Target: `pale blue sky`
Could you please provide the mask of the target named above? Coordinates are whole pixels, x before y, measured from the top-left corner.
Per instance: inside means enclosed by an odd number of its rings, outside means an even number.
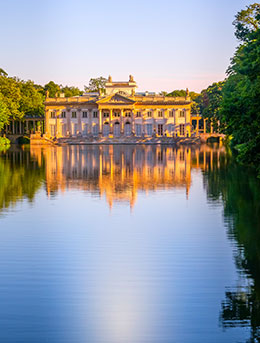
[[[237,44],[232,23],[237,12],[253,2],[242,0],[197,0],[125,1],[47,0],[43,1],[29,0],[0,0],[0,66],[12,76],[16,75],[23,79],[32,79],[37,83],[44,84],[51,80],[59,83],[73,85],[82,88],[93,77],[112,75],[114,80],[127,80],[130,73],[134,75],[140,90],[158,91],[163,90],[169,91],[182,88],[199,91],[213,82],[223,79],[231,57]]]

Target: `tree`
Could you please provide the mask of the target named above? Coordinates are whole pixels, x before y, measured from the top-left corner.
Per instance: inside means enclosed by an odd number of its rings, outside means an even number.
[[[61,86],[57,84],[53,81],[51,81],[44,86],[44,91],[47,92],[48,90],[49,94],[49,97],[53,98],[54,97],[55,97],[60,94],[61,90]]]
[[[0,76],[8,76],[8,75],[1,67],[0,70]]]
[[[4,126],[5,125],[9,123],[9,112],[5,103],[3,100],[3,97],[1,93],[0,96],[0,133]]]
[[[107,81],[107,79],[103,77],[100,77],[96,78],[91,78],[88,86],[84,86],[85,93],[86,92],[104,92],[105,90],[105,85]]]
[[[83,91],[80,91],[80,89],[76,87],[72,87],[66,86],[61,88],[62,93],[64,93],[65,97],[69,97],[78,96],[83,94]]]
[[[242,10],[238,12],[233,23],[235,27],[235,35],[238,39],[243,41],[248,39],[247,38],[248,34],[249,35],[258,29],[259,29],[259,20],[258,18],[260,10],[260,4],[256,3],[246,7],[246,10]]]
[[[237,145],[236,147],[239,153],[238,158],[245,163],[253,164],[258,168],[260,176],[260,4],[253,4],[237,14],[234,24],[236,29],[235,33],[236,37],[240,39],[241,43],[237,49],[235,54],[228,69],[228,77],[223,88],[223,98],[221,106],[221,113],[222,119],[226,124],[226,132],[233,136],[233,145]]]
[[[0,93],[2,96],[2,100],[4,103],[9,117],[11,117],[15,119],[19,119],[24,115],[19,111],[21,97],[21,93],[19,85],[16,79],[10,77],[0,76]]]
[[[209,119],[215,129],[217,128],[221,118],[220,113],[220,109],[222,98],[222,89],[224,84],[223,80],[222,82],[214,83],[204,90],[203,89],[201,93],[195,100],[195,101],[197,105],[197,109],[199,109],[199,113],[205,118]]]
[[[27,80],[29,81],[23,81],[19,82],[19,83],[21,94],[20,106],[19,109],[21,113],[32,116],[43,116],[44,114],[44,104],[43,106],[44,97],[41,91],[42,90],[38,90],[33,81]]]

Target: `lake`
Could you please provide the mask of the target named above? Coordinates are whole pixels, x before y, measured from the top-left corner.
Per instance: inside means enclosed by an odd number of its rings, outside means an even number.
[[[91,146],[37,147],[24,148],[14,147],[0,154],[0,342],[9,343],[145,343],[260,342],[260,183],[252,171],[235,163],[230,151],[222,146],[210,145],[189,147],[96,145]]]

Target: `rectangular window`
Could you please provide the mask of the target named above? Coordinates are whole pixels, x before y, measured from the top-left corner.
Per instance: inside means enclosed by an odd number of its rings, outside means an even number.
[[[141,136],[142,134],[142,125],[138,124],[136,124],[136,136]]]
[[[181,110],[179,114],[179,117],[185,117],[185,111],[183,110]]]
[[[148,117],[152,117],[152,112],[150,111],[148,111],[147,114]]]
[[[72,111],[71,116],[73,118],[77,118],[77,114],[76,111]]]
[[[97,123],[96,125],[93,126],[93,135],[96,135],[94,136],[98,135],[99,128]]]
[[[146,124],[147,128],[147,135],[150,136],[153,134],[153,125],[151,124]]]
[[[115,117],[120,117],[120,112],[114,112],[113,115]]]
[[[185,132],[185,125],[184,124],[180,124],[180,135],[183,136],[184,136]]]
[[[54,137],[56,132],[55,133],[56,129],[56,126],[54,125],[50,125],[51,136]]]
[[[97,118],[98,116],[98,112],[97,111],[93,111],[93,118]]]
[[[163,124],[158,124],[158,128],[157,132],[159,136],[162,136],[163,134]]]
[[[66,118],[66,112],[62,111],[61,116],[61,118]]]
[[[125,115],[125,117],[131,117],[131,112],[126,112]]]
[[[158,117],[163,117],[163,112],[162,111],[158,111]]]
[[[82,113],[82,117],[85,118],[89,117],[88,116],[88,112],[87,111],[83,111]]]
[[[141,117],[141,112],[139,111],[137,112],[136,113],[136,117]]]
[[[103,113],[103,117],[105,118],[109,118],[109,113]]]
[[[52,119],[56,118],[56,113],[55,112],[51,112],[51,118],[54,118]]]
[[[170,111],[169,113],[169,117],[174,117],[174,111]]]

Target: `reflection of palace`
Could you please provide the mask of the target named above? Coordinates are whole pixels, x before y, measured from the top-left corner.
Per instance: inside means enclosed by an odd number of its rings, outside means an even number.
[[[111,207],[114,201],[125,202],[129,202],[131,207],[134,205],[138,191],[152,191],[161,189],[176,188],[183,189],[188,196],[191,180],[191,168],[206,168],[206,164],[214,155],[214,151],[210,148],[205,147],[204,150],[181,147],[177,148],[173,147],[152,145],[148,146],[136,146],[102,145],[100,146],[77,146],[51,147],[39,148],[31,146],[31,153],[41,163],[42,157],[45,161],[46,171],[46,185],[48,194],[52,194],[59,190],[71,189],[75,188],[88,191],[99,196],[105,195],[110,207]],[[207,153],[211,152],[211,157]]]

